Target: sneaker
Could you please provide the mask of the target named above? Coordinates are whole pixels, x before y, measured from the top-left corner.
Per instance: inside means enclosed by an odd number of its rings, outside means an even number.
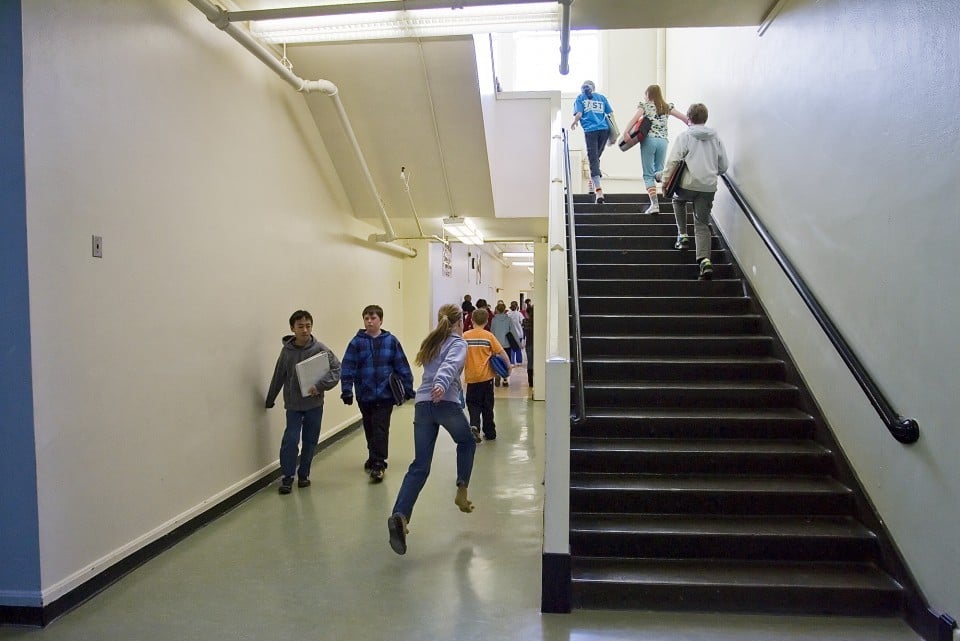
[[[400,555],[405,554],[407,550],[406,541],[406,536],[407,532],[406,525],[406,521],[402,514],[395,513],[388,518],[389,543],[394,552]]]
[[[369,474],[371,481],[375,483],[381,483],[384,477],[384,470],[379,468],[375,469],[372,469]]]
[[[509,382],[507,379],[503,379],[503,387],[509,387]]]
[[[655,182],[660,183],[662,182],[662,171],[659,171],[655,172],[654,177]]]
[[[488,441],[496,440],[497,436],[498,435],[494,432],[489,434],[484,434],[484,439]]]
[[[642,213],[647,214],[660,214],[659,204],[657,203],[653,203]]]
[[[291,493],[293,481],[293,477],[282,477],[281,482],[279,489],[279,494],[283,495]]]
[[[481,433],[478,427],[471,426],[471,432],[476,443],[478,444],[482,442]]]
[[[681,250],[685,249],[689,249],[690,245],[690,241],[688,236],[684,234],[679,234],[675,244],[675,248]]]
[[[494,381],[495,387],[499,387],[501,384],[501,378],[499,377],[495,377]]]
[[[700,262],[699,276],[698,280],[711,280],[713,273],[712,263],[709,259],[705,259]]]
[[[601,190],[597,190],[596,193],[596,201],[595,199],[596,204],[604,204],[605,201]]]
[[[310,486],[311,482],[309,478],[301,478],[303,479],[298,479],[297,483],[297,487],[300,488],[305,488]]]

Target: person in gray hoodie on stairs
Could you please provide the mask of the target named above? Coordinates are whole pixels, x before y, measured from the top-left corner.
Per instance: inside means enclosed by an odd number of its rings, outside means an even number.
[[[673,198],[673,204],[678,231],[675,249],[689,249],[689,238],[687,234],[687,203],[692,201],[694,212],[694,226],[696,258],[699,264],[699,280],[712,280],[710,216],[718,182],[718,176],[728,169],[728,161],[725,148],[716,131],[705,126],[708,116],[707,107],[701,103],[694,103],[687,110],[690,127],[677,137],[663,172],[663,183],[668,185],[681,160],[685,161],[686,168],[681,176]]]

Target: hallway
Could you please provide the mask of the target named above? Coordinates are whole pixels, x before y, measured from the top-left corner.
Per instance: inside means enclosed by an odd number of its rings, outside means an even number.
[[[824,618],[639,612],[579,611],[566,615],[539,614],[544,420],[544,403],[528,401],[525,371],[514,371],[509,388],[496,388],[498,440],[479,445],[470,493],[477,511],[466,516],[453,506],[454,446],[445,434],[440,435],[432,472],[414,513],[405,557],[394,554],[387,543],[386,519],[412,453],[411,424],[413,407],[410,403],[395,411],[390,466],[383,484],[371,485],[361,469],[366,449],[360,430],[317,454],[312,487],[278,497],[276,483],[43,629],[0,627],[0,640],[79,641],[240,640],[482,640],[691,640],[784,641],[814,640],[911,641],[919,638],[901,620]]]

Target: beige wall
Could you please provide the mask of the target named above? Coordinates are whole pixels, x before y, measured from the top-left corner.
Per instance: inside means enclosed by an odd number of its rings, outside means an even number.
[[[314,313],[316,336],[340,354],[361,323],[360,308],[373,301],[387,309],[387,326],[404,339],[404,259],[369,247],[364,238],[376,230],[354,220],[304,99],[184,1],[115,0],[98,3],[52,0],[23,3],[27,215],[43,604],[50,601],[275,466],[284,417],[281,405],[266,413],[262,401],[291,311],[303,307]],[[328,395],[322,430],[326,436],[359,418],[355,407],[342,406],[336,392]],[[103,236],[104,258],[91,258],[91,234]],[[19,594],[15,600],[26,606],[38,595]]]
[[[900,445],[888,432],[806,309],[722,189],[714,215],[812,389],[859,476],[934,607],[955,615],[960,611],[960,443],[957,435],[956,363],[960,361],[960,347],[953,321],[960,311],[954,249],[960,239],[957,170],[960,165],[960,129],[953,114],[960,103],[960,4],[906,1],[827,3],[799,0],[788,3],[762,38],[752,29],[669,31],[667,56],[672,98],[684,109],[692,101],[704,101],[732,159],[730,173],[898,411],[919,421],[922,438],[913,446]]]

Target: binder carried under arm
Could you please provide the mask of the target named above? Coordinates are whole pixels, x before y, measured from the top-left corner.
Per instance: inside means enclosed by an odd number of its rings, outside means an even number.
[[[309,391],[310,387],[317,386],[317,390],[321,389],[320,384],[321,379],[329,373],[330,369],[330,359],[327,352],[321,352],[300,362],[295,365],[296,372],[299,383],[302,396],[306,397],[310,396]]]

